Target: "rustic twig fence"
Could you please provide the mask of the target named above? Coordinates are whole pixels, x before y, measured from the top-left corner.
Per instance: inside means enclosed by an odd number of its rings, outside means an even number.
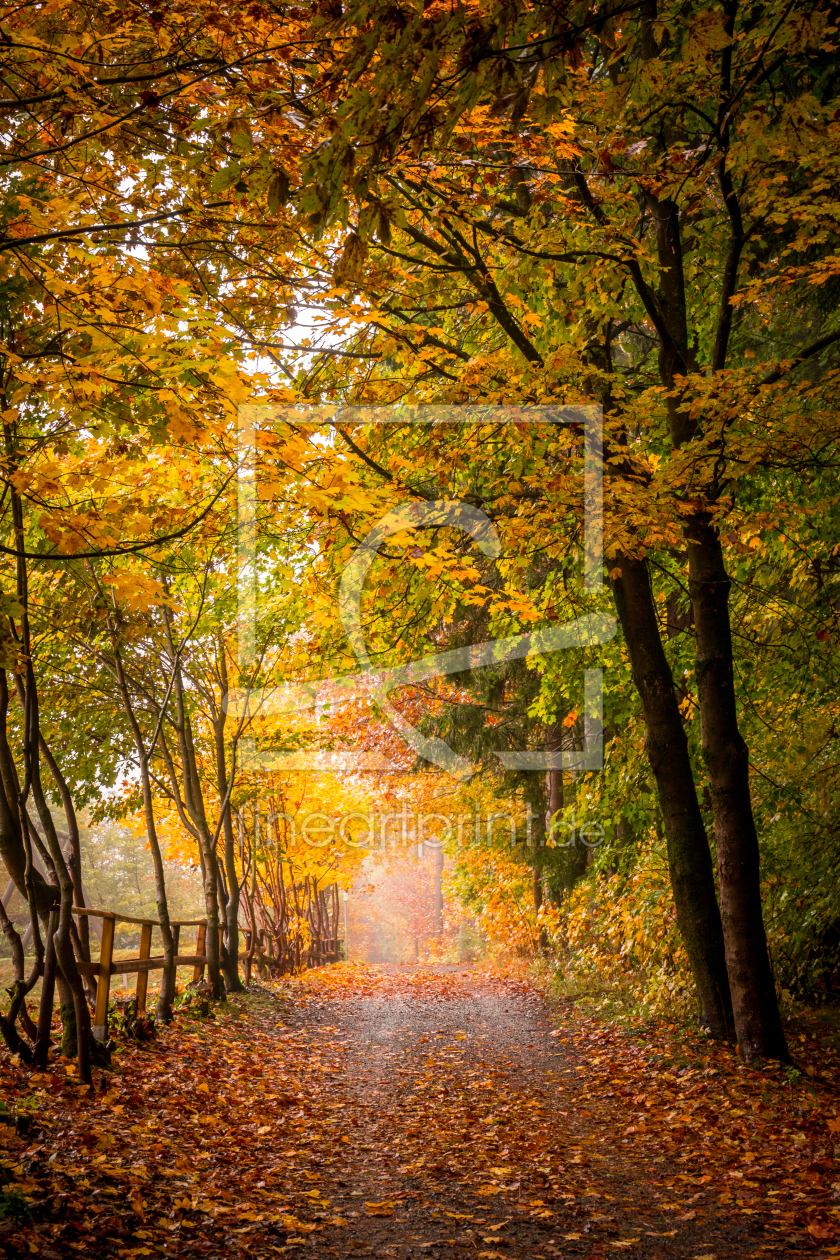
[[[244,964],[246,985],[251,983],[252,969],[255,962],[259,974],[294,974],[295,969],[287,955],[278,956],[275,952],[275,938],[271,932],[263,930],[258,931],[255,936],[250,930],[244,929],[243,933],[245,944],[245,952],[239,955]],[[339,961],[341,957],[340,936],[334,935],[329,937],[318,937],[300,952],[301,965],[307,967],[316,967]]]

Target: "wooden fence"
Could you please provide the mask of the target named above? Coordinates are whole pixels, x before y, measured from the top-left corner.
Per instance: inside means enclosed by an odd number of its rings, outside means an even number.
[[[160,923],[151,919],[130,917],[106,910],[74,907],[74,915],[100,918],[102,922],[99,961],[87,963],[81,961],[77,963],[80,974],[97,980],[93,1029],[94,1038],[106,1042],[108,1033],[108,1011],[111,977],[116,974],[137,974],[136,1000],[138,1017],[145,1014],[149,972],[164,969],[164,956],[151,956],[152,929]],[[193,966],[193,982],[201,981],[206,963],[206,920],[171,921],[176,955],[174,961],[176,966]],[[113,960],[115,929],[117,922],[140,927],[139,955],[135,958]],[[178,954],[181,927],[193,927],[197,929],[195,951],[191,956]]]
[[[295,974],[295,968],[288,965],[288,958],[278,957],[275,951],[275,941],[271,933],[263,930],[258,931],[255,939],[249,929],[243,929],[245,952],[240,954],[240,959],[244,964],[246,985],[251,983],[253,965],[256,964],[259,975],[269,974],[274,975]],[[318,937],[305,948],[301,950],[301,967],[312,968],[340,961],[341,955],[341,939],[338,935],[329,937]]]
[[[77,962],[80,975],[96,980],[95,1008],[92,1029],[94,1037],[103,1042],[108,1038],[108,1012],[111,977],[117,974],[137,974],[136,1013],[139,1018],[146,1010],[149,972],[164,968],[164,956],[151,956],[152,930],[160,924],[157,920],[127,916],[111,911],[89,908],[73,907],[74,915],[94,917],[101,920],[100,954],[98,962]],[[170,921],[175,949],[174,966],[193,966],[193,984],[202,979],[207,960],[206,951],[206,919]],[[245,982],[250,984],[252,964],[256,961],[259,972],[274,970],[271,938],[261,931],[253,942],[250,931],[244,930],[246,950],[238,955],[245,966]],[[113,959],[116,923],[140,926],[139,954],[132,958]],[[339,960],[339,937],[318,940],[306,954],[307,966],[319,966]],[[179,954],[180,932],[183,927],[196,927],[195,953],[188,955]],[[221,946],[223,930],[220,926],[219,933]]]

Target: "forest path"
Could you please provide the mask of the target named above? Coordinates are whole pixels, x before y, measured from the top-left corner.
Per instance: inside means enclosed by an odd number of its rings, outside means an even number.
[[[341,965],[262,985],[219,1005],[208,1019],[188,1008],[150,1044],[119,1043],[113,1072],[99,1074],[94,1092],[77,1084],[73,1065],[56,1057],[41,1075],[0,1055],[0,1099],[26,1123],[0,1129],[0,1255],[60,1260],[90,1253],[100,1260],[241,1260],[338,1256],[496,1260],[601,1260],[622,1253],[644,1260],[740,1260],[747,1257],[838,1256],[838,1167],[833,1150],[840,1126],[835,1052],[824,1038],[796,1083],[777,1066],[745,1070],[729,1047],[712,1046],[683,1027],[612,1022],[580,1013],[572,1001],[549,1006],[528,981],[465,969]]]
[[[306,1005],[289,1018],[289,1028],[302,1028],[344,1052],[324,1080],[341,1116],[342,1136],[330,1166],[330,1207],[341,1224],[328,1224],[311,1241],[320,1253],[346,1255],[353,1251],[399,1257],[571,1257],[599,1258],[622,1252],[641,1257],[688,1257],[706,1260],[767,1254],[776,1248],[757,1236],[749,1215],[712,1209],[713,1184],[696,1150],[676,1162],[659,1149],[641,1150],[633,1136],[640,1100],[618,1100],[587,1078],[590,1058],[603,1062],[605,1047],[594,1040],[579,1044],[571,1028],[557,1029],[543,998],[530,985],[471,973],[469,969],[393,967],[349,988],[316,985]],[[813,1238],[799,1240],[807,1254],[814,1254]],[[784,1244],[787,1255],[798,1250],[796,1237]],[[633,1086],[643,1091],[650,1083],[638,1079]]]

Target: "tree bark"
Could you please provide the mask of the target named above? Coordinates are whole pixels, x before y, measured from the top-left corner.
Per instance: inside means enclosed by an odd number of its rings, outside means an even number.
[[[20,644],[24,665],[19,685],[22,693],[24,781],[18,793],[18,817],[22,836],[27,834],[29,825],[26,803],[31,791],[58,885],[59,910],[57,926],[53,922],[52,907],[49,920],[51,945],[45,964],[37,1053],[46,1063],[45,1037],[48,1045],[53,992],[48,976],[54,964],[50,954],[54,954],[66,990],[61,994],[65,1050],[73,1049],[77,1056],[79,1080],[87,1084],[91,1083],[90,1055],[91,1025],[84,987],[78,968],[71,934],[74,893],[72,879],[63,855],[43,789],[40,764],[40,733],[39,700],[33,664],[29,616],[28,573],[24,547],[24,519],[22,502],[16,490],[11,489],[10,494],[17,549],[16,566],[17,595],[21,605]],[[4,671],[2,679],[3,744],[5,740],[5,717],[8,706],[8,680]],[[34,897],[31,885],[31,846],[27,851],[30,904],[34,910]],[[16,778],[13,764],[4,774]],[[46,1033],[42,1026],[45,1019],[47,1023]],[[37,926],[33,918],[33,934]]]
[[[620,560],[621,575],[611,581],[615,603],[629,653],[634,682],[641,700],[647,731],[646,752],[656,780],[665,829],[669,869],[679,930],[685,946],[700,1001],[703,1023],[715,1038],[727,1038],[731,1028],[731,999],[720,910],[717,902],[711,852],[702,818],[685,733],[675,693],[671,671],[661,641],[647,568],[644,562],[624,555]]]
[[[586,871],[588,851],[583,843],[579,842],[576,835],[565,838],[559,828],[555,834],[554,842],[556,846],[552,851],[552,870],[564,890],[569,892]],[[548,772],[548,795],[547,828],[550,829],[552,819],[565,807],[564,771],[561,767]],[[559,753],[563,751],[564,731],[561,723],[556,722],[547,741],[547,747],[550,752]],[[571,790],[571,804],[575,801],[573,782]]]
[[[150,751],[147,747],[134,709],[115,629],[112,625],[112,641],[113,663],[120,695],[132,735],[137,755],[146,828],[155,876],[156,900],[164,960],[161,983],[156,1009],[156,1018],[164,1024],[172,1021],[176,986],[175,945],[170,919],[162,852],[156,826],[152,786],[149,768]]]
[[[55,785],[62,804],[68,829],[69,849],[67,855],[67,861],[73,885],[75,903],[81,907],[85,906],[81,861],[80,839],[77,816],[68,785],[42,733],[39,732],[39,740],[40,750]],[[90,962],[90,929],[88,916],[80,916],[79,939],[83,961]]]
[[[219,890],[220,878],[215,841],[210,833],[189,716],[186,704],[183,672],[180,658],[175,647],[169,610],[164,606],[163,617],[172,664],[176,713],[175,722],[181,768],[182,797],[173,760],[168,754],[162,737],[162,745],[170,777],[173,797],[180,816],[197,841],[200,853],[207,924],[206,935],[207,975],[214,1000],[225,1000],[225,989],[220,968],[221,958],[219,935]]]
[[[750,795],[749,752],[738,726],[728,601],[730,585],[717,532],[709,521],[693,521],[689,543],[689,579],[696,634],[696,673],[704,760],[713,807],[721,897],[722,919],[737,1038],[742,1057],[748,1061],[761,1057],[789,1061],[766,940],[761,901],[759,848]]]
[[[709,777],[717,844],[723,930],[736,1033],[743,1058],[789,1058],[772,977],[761,908],[759,850],[750,794],[748,752],[738,726],[728,599],[730,587],[717,530],[702,510],[687,518],[683,527],[688,548],[689,582],[696,636],[696,667],[704,762]],[[666,398],[672,447],[677,450],[696,436],[700,423],[695,412],[680,399],[677,386],[697,366],[689,342],[679,208],[675,201],[659,201],[649,192],[646,197],[656,230],[659,267],[658,299],[662,318],[660,377],[668,392]],[[729,296],[734,291],[743,236],[740,208],[725,166],[725,151],[720,158],[721,178],[732,228],[722,306],[712,366],[717,371],[725,366],[731,307]],[[717,470],[706,492],[712,500],[716,496]],[[728,122],[722,137],[725,149]]]
[[[546,805],[545,774],[541,772],[527,772],[525,794],[527,809],[527,826],[526,845],[545,855],[546,824]],[[542,862],[537,860],[536,853],[531,861],[532,881],[532,895],[535,912],[538,916],[543,904],[542,881]],[[549,944],[548,937],[544,927],[540,924],[537,941],[539,951],[543,954],[548,953]]]
[[[31,657],[26,664],[24,691],[25,741],[29,785],[58,882],[60,905],[57,925],[53,933],[53,946],[63,982],[61,1009],[63,1028],[62,1048],[65,1055],[77,1057],[79,1078],[82,1083],[91,1083],[91,1020],[83,982],[78,969],[72,937],[74,892],[73,880],[62,851],[43,789],[40,767],[40,734],[38,697]]]
[[[438,847],[434,851],[435,875],[434,900],[434,933],[437,938],[441,938],[443,931],[443,903],[442,880],[444,861],[443,845],[439,843]]]
[[[77,816],[68,785],[41,731],[39,722],[38,737],[38,751],[44,758],[62,803],[68,830],[69,848],[64,855],[72,884],[72,898],[74,905],[85,906],[85,901],[82,878],[80,839]],[[77,929],[71,913],[69,928],[75,951],[83,962],[90,962],[90,926],[88,916],[83,916]],[[40,854],[56,882],[61,883],[54,862],[46,851]],[[25,708],[25,691],[24,682],[20,675],[15,675],[16,688],[21,705]],[[82,980],[89,1002],[95,1001],[95,987],[89,977]],[[41,841],[33,827],[30,834],[40,847]],[[75,1047],[76,1043],[74,1032],[71,1039]],[[71,1057],[68,1047],[64,1051]],[[69,1019],[69,1010],[64,1012]]]
[[[183,715],[183,734],[182,747],[184,754],[183,772],[185,784],[189,781],[190,795],[187,802],[192,801],[192,815],[204,857],[204,893],[207,922],[207,972],[214,999],[221,1000],[226,994],[221,972],[221,956],[219,936],[219,874],[216,850],[209,830],[199,776],[190,721],[183,707],[183,692],[179,694],[181,707],[179,718]],[[176,686],[180,688],[180,679]]]
[[[25,836],[21,824],[21,813],[19,804],[20,784],[8,740],[7,727],[9,697],[7,671],[0,669],[0,857],[17,889],[35,910],[35,924],[33,934],[37,932],[37,920],[44,917],[55,900],[55,889],[30,861],[31,843],[28,831]],[[42,948],[39,935],[35,946]]]
[[[57,966],[55,944],[55,934],[58,924],[58,911],[50,910],[48,917],[47,932],[37,1030],[37,1036],[34,1048],[35,1062],[38,1068],[43,1071],[46,1067],[48,1054],[51,1043],[51,1029]]]
[[[225,985],[228,992],[240,992],[243,987],[239,975],[239,926],[240,886],[236,868],[235,840],[224,739],[226,720],[226,711],[223,703],[218,713],[214,714],[214,732],[217,767],[217,788],[222,815],[225,861],[228,885],[225,909],[225,920],[227,943],[223,961]],[[219,634],[217,638],[217,649],[219,656],[219,675],[222,697],[226,697],[228,690],[228,678],[223,635]]]
[[[41,975],[43,968],[43,959],[37,958],[28,978],[24,978],[25,966],[24,950],[20,935],[6,913],[5,906],[0,898],[0,929],[6,937],[11,951],[14,976],[11,986],[7,990],[11,1000],[8,1012],[4,1015],[0,1014],[0,1033],[12,1054],[18,1053],[27,1064],[34,1062],[34,1051],[19,1035],[15,1026],[19,1015],[25,1015],[25,999]],[[29,1027],[27,1035],[34,1033],[33,1042],[37,1037],[37,1031]],[[26,1031],[27,1021],[22,1019]]]

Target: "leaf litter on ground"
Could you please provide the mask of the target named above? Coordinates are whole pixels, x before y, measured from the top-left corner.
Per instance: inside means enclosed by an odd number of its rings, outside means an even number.
[[[38,1256],[53,1260],[88,1251],[103,1257],[239,1257],[284,1254],[516,1257],[686,1256],[698,1260],[770,1255],[840,1255],[840,1167],[834,1158],[840,1130],[836,1045],[824,1023],[815,1019],[791,1029],[799,1069],[743,1066],[733,1050],[667,1024],[628,1025],[548,1004],[528,979],[491,972],[342,965],[259,986],[216,1007],[211,1021],[181,1018],[149,1044],[120,1044],[113,1071],[98,1074],[93,1091],[78,1085],[71,1063],[52,1057],[47,1073],[34,1074],[5,1055],[0,1062],[0,1243],[10,1257]]]

